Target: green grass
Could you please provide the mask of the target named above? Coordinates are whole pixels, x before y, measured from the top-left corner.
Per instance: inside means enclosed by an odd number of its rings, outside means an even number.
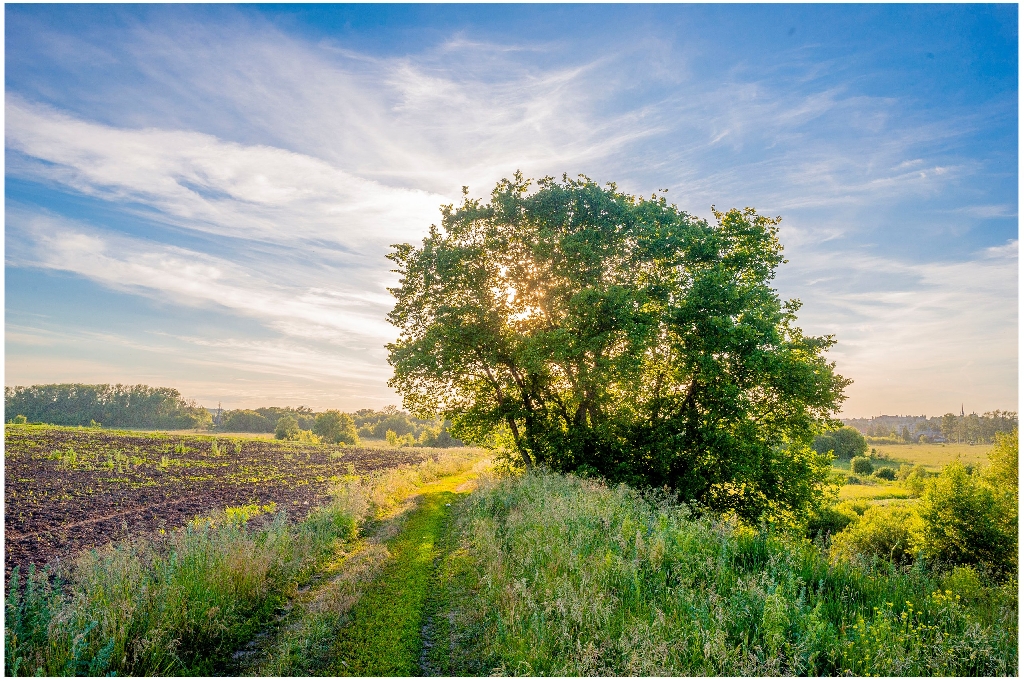
[[[314,511],[303,523],[291,524],[282,512],[265,528],[251,531],[246,524],[254,509],[229,509],[169,533],[163,543],[144,540],[125,541],[81,555],[70,573],[55,571],[30,572],[24,581],[15,571],[8,585],[5,614],[5,672],[9,675],[117,674],[122,675],[176,674],[209,675],[238,647],[262,627],[297,584],[308,578],[322,559],[354,534],[356,518],[343,504],[334,504]]]
[[[15,572],[8,584],[5,614],[5,670],[8,675],[126,674],[131,675],[208,675],[232,669],[232,654],[281,623],[277,614],[298,599],[305,587],[319,582],[340,556],[348,555],[360,544],[355,533],[363,520],[373,524],[403,510],[403,502],[418,489],[434,494],[429,499],[440,499],[439,478],[453,485],[467,477],[457,475],[481,463],[480,452],[456,454],[445,451],[435,459],[372,474],[366,479],[351,478],[337,489],[332,503],[312,511],[303,523],[290,523],[282,512],[261,529],[250,529],[247,522],[252,516],[272,509],[253,506],[225,510],[208,518],[198,518],[157,542],[139,538],[80,555],[73,569],[33,572],[25,578]],[[401,537],[412,531],[430,535],[432,500],[411,516]],[[337,629],[338,618],[311,618],[327,634]],[[415,559],[419,547],[398,543],[394,554]]]
[[[381,676],[404,676],[419,675],[419,661],[421,649],[421,631],[430,580],[433,571],[439,532],[455,495],[449,491],[424,495],[417,509],[410,514],[400,534],[389,543],[391,558],[380,577],[367,590],[354,608],[351,623],[341,631],[330,673],[336,675]]]
[[[435,597],[441,622],[428,655],[432,667],[441,674],[610,675],[1011,675],[1017,672],[1017,583],[959,586],[920,563],[906,567],[832,560],[809,541],[690,515],[684,507],[627,489],[543,472],[486,486],[459,505],[453,530],[457,546],[442,561],[436,576],[442,594]]]
[[[982,444],[974,445],[950,443],[940,444],[918,444],[884,445],[875,445],[876,456],[889,459],[898,468],[900,464],[922,465],[930,471],[938,472],[946,465],[958,459],[967,464],[985,464],[988,460],[988,455],[992,448],[992,444]],[[885,461],[875,463],[876,467],[880,465],[887,465]]]

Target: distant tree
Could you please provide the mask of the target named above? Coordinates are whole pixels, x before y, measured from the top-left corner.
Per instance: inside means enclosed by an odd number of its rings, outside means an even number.
[[[941,431],[943,436],[946,440],[960,442],[961,438],[961,429],[959,425],[959,417],[950,412],[942,416],[941,425]]]
[[[76,426],[89,426],[93,421],[110,427],[182,429],[208,427],[213,419],[207,410],[184,398],[173,388],[130,385],[45,384],[41,385],[5,387],[5,412],[25,415],[29,422]]]
[[[824,454],[831,450],[837,459],[848,460],[856,456],[863,456],[868,448],[867,440],[856,428],[845,426],[839,429],[817,436],[814,440],[813,447],[817,452]]]
[[[316,416],[312,431],[328,443],[343,443],[351,445],[359,444],[355,424],[352,417],[337,410],[329,410]]]
[[[273,432],[276,424],[254,410],[232,410],[227,412],[224,416],[221,429],[230,432],[243,432],[250,433]]]
[[[781,302],[770,282],[782,259],[777,220],[747,210],[714,211],[716,225],[689,215],[659,199],[645,200],[590,181],[544,178],[533,194],[520,174],[497,185],[488,204],[465,198],[460,208],[444,207],[442,229],[432,228],[420,248],[401,243],[390,255],[401,277],[390,319],[400,330],[400,338],[388,346],[395,373],[391,382],[414,413],[451,419],[454,435],[471,442],[504,444],[527,469],[542,463],[558,470],[600,474],[612,480],[676,489],[682,496],[748,518],[804,511],[816,500],[829,476],[827,461],[809,448],[815,432],[830,426],[847,384],[824,355],[833,338],[805,336],[795,324],[799,301]]]
[[[276,425],[275,432],[275,438],[282,440],[298,440],[301,435],[301,430],[296,419],[292,415],[281,416]]]

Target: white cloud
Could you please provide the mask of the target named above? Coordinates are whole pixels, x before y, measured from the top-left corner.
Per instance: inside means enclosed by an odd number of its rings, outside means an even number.
[[[16,215],[12,224],[25,241],[9,254],[9,264],[72,272],[112,289],[137,293],[186,305],[225,308],[232,313],[256,319],[269,327],[294,337],[327,339],[344,344],[379,346],[394,337],[394,329],[383,320],[391,301],[382,287],[376,292],[363,281],[337,281],[332,288],[290,285],[262,278],[252,271],[228,260],[187,249],[99,231],[55,217],[39,215]]]
[[[1016,383],[1006,378],[1017,373],[1017,311],[1018,243],[1014,241],[1004,246],[986,249],[966,261],[917,263],[847,252],[820,253],[804,252],[784,267],[782,287],[787,294],[799,294],[805,305],[799,316],[804,328],[814,334],[836,333],[838,343],[831,353],[841,373],[855,380],[843,412],[851,416],[918,411],[941,413],[964,401],[978,409],[1013,408],[1017,401]]]
[[[82,193],[121,203],[142,203],[177,225],[222,236],[277,242],[321,240],[351,248],[378,251],[389,243],[417,238],[438,215],[438,208],[446,199],[417,189],[392,188],[353,175],[316,158],[265,146],[244,146],[195,132],[156,130],[123,130],[80,120],[9,96],[6,107],[7,147],[25,156],[9,159],[9,174],[62,184]]]

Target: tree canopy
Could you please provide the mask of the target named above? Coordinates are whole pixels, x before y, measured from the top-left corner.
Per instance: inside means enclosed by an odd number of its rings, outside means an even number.
[[[865,437],[855,428],[849,426],[845,426],[837,430],[817,436],[814,440],[813,448],[820,453],[826,453],[832,451],[837,458],[848,460],[865,454],[868,447]]]
[[[803,511],[816,499],[827,476],[828,460],[808,447],[816,434],[840,425],[832,420],[848,383],[824,356],[834,339],[804,335],[795,324],[799,301],[782,302],[770,284],[782,259],[777,218],[762,217],[754,209],[714,211],[715,224],[686,213],[661,199],[635,197],[584,178],[540,179],[534,192],[520,173],[497,184],[488,203],[464,196],[461,206],[443,206],[442,228],[432,227],[419,248],[401,243],[389,255],[401,277],[389,319],[401,333],[387,349],[395,374],[390,383],[414,412],[450,418],[454,435],[465,441],[506,445],[527,468],[541,464],[563,471],[601,474],[614,481],[673,488],[684,498],[752,518]]]
[[[100,423],[109,427],[182,429],[206,427],[213,419],[208,411],[191,401],[185,400],[175,388],[138,385],[45,384],[41,385],[5,387],[5,411],[10,419],[19,414],[27,417],[27,421],[72,426],[87,426],[93,423]]]

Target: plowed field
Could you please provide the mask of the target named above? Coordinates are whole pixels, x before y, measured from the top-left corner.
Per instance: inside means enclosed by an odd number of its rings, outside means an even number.
[[[44,564],[53,559],[128,536],[178,526],[211,509],[253,503],[275,503],[298,519],[326,498],[332,483],[345,474],[360,474],[426,459],[433,451],[421,449],[376,449],[196,435],[174,435],[45,426],[10,426],[5,426],[5,573],[15,565]]]

